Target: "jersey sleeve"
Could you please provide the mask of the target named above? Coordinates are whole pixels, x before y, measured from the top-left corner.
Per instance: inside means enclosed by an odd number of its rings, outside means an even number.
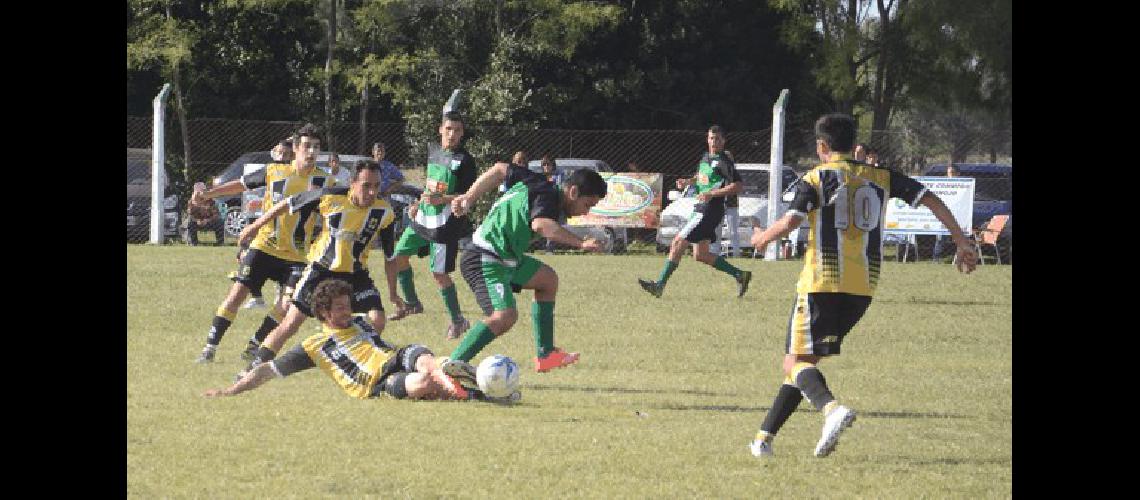
[[[465,193],[474,183],[477,177],[477,168],[474,160],[470,154],[465,154],[461,162],[460,168],[457,173],[457,189],[453,192],[460,193]]]
[[[323,195],[328,194],[332,188],[324,188],[319,190],[315,189],[302,192],[286,199],[289,207],[289,213],[294,214],[300,212],[310,212],[316,209],[319,205],[319,201]]]
[[[792,200],[786,213],[803,217],[820,206],[818,183],[818,171],[812,171],[797,179],[789,189],[793,196]]]
[[[284,354],[269,362],[271,367],[279,377],[286,377],[290,375],[307,369],[314,368],[316,365],[299,343],[292,349]]]
[[[742,182],[742,178],[736,168],[733,160],[729,159],[726,155],[723,155],[718,163],[718,167],[720,174],[725,180],[725,185],[737,182]]]
[[[546,185],[534,189],[532,198],[529,200],[530,204],[530,221],[539,218],[547,218],[559,222],[561,217],[560,202],[560,198],[558,190],[552,184],[546,183]]]
[[[512,164],[508,164],[507,174],[502,184],[506,189],[510,189],[513,185],[526,179],[531,172],[527,168]]]
[[[257,171],[246,174],[241,177],[241,182],[245,190],[251,190],[263,187],[267,184],[266,179],[267,178],[268,166]]]
[[[906,202],[913,208],[917,208],[919,201],[928,190],[923,184],[908,176],[902,174],[893,170],[890,173],[890,197],[902,199]]]

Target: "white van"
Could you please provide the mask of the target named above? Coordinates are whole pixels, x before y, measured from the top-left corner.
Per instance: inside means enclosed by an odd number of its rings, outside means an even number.
[[[766,227],[768,204],[768,194],[770,165],[762,163],[740,163],[735,166],[742,179],[744,186],[738,197],[739,205],[739,221],[737,229],[737,240],[742,252],[751,248],[749,243],[754,227]],[[683,193],[671,189],[666,195],[672,202],[662,211],[656,240],[659,251],[667,252],[669,246],[681,227],[686,223],[696,203],[695,194],[695,186],[689,185]],[[714,241],[710,246],[712,253],[728,253],[732,247],[732,234],[727,215],[719,228],[720,241]],[[792,254],[797,256],[802,253],[807,241],[808,223],[806,218],[799,228],[791,233],[787,239],[797,243]],[[782,169],[781,186],[785,193],[798,176],[791,168],[785,165]],[[783,199],[778,214],[782,215],[787,209],[789,200]]]

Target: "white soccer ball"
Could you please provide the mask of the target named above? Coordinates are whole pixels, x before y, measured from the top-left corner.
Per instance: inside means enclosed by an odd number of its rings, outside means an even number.
[[[487,396],[495,398],[507,398],[519,388],[519,378],[520,370],[517,364],[509,357],[502,355],[492,355],[484,359],[478,366],[476,372],[477,383],[481,391]]]

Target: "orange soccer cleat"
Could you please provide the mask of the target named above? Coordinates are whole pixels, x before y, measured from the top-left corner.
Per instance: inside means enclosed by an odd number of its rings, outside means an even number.
[[[580,353],[568,353],[560,348],[556,348],[543,358],[535,357],[535,368],[537,372],[547,372],[553,369],[568,366],[578,361]]]

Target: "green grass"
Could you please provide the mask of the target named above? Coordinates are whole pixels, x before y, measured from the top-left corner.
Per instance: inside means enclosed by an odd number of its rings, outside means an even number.
[[[231,283],[224,276],[234,268],[233,248],[128,246],[127,471],[130,497],[331,497],[418,498],[455,497],[691,497],[1000,498],[1012,495],[1012,267],[986,265],[970,276],[959,275],[947,264],[885,262],[880,288],[869,311],[844,343],[844,354],[821,365],[834,394],[861,415],[834,455],[822,460],[811,456],[823,418],[805,401],[775,440],[776,459],[760,462],[746,450],[780,384],[785,327],[801,263],[732,259],[756,274],[750,292],[738,301],[731,279],[686,257],[660,300],[639,290],[636,277],[657,277],[663,256],[537,255],[559,272],[561,286],[556,314],[556,343],[584,354],[577,366],[544,374],[534,373],[529,291],[521,295],[519,324],[476,357],[502,352],[523,366],[523,402],[510,408],[477,403],[352,400],[318,370],[310,370],[236,397],[211,400],[199,396],[206,388],[227,386],[243,364],[238,356],[265,310],[242,310],[222,342],[214,365],[194,365],[214,312]],[[444,308],[423,260],[415,259],[416,285],[428,312],[389,325],[383,335],[397,343],[423,342],[444,356],[456,345],[444,339]],[[457,272],[462,308],[473,318],[479,308]],[[287,346],[316,331],[311,319]],[[383,272],[378,261],[372,263],[374,280],[383,288]]]

